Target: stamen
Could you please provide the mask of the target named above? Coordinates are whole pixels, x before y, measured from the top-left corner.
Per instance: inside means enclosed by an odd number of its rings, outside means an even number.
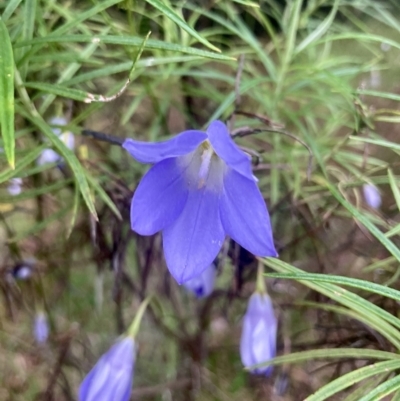
[[[209,171],[211,161],[213,154],[214,153],[212,147],[208,147],[202,152],[201,157],[201,163],[198,176],[199,178],[198,189],[202,188],[205,184]]]

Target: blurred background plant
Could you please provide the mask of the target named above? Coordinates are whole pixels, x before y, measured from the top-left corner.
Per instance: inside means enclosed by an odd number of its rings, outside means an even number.
[[[147,312],[137,339],[138,350],[132,399],[165,400],[359,400],[400,399],[400,321],[398,317],[400,258],[399,124],[400,6],[396,0],[272,0],[104,1],[9,0],[0,4],[0,121],[2,134],[0,212],[1,239],[0,280],[0,400],[76,400],[79,383],[119,334],[127,328],[140,302],[151,293],[157,298]],[[202,129],[215,118],[227,121],[239,145],[253,157],[254,170],[270,210],[280,259],[266,259],[268,288],[279,321],[277,357],[271,378],[252,376],[242,368],[239,352],[241,320],[255,285],[257,261],[233,243],[226,243],[219,257],[214,292],[200,299],[174,282],[164,265],[160,237],[140,237],[129,230],[129,208],[133,191],[147,167],[134,162],[118,145],[126,137],[149,141],[161,140],[189,128]],[[47,316],[50,336],[38,346],[32,328],[37,315]],[[103,142],[104,133],[115,143]]]

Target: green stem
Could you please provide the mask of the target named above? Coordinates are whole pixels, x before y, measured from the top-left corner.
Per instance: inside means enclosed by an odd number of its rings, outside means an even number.
[[[266,294],[267,293],[266,289],[264,273],[264,265],[260,260],[258,263],[257,273],[256,290],[256,291],[262,294]]]
[[[133,321],[128,329],[127,334],[133,338],[135,338],[139,330],[141,321],[143,317],[145,311],[153,296],[149,296],[142,302],[135,317]]]

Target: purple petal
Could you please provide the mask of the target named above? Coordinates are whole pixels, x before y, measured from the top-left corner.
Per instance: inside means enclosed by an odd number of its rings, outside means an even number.
[[[140,183],[134,194],[131,205],[131,225],[132,229],[142,235],[151,235],[163,229],[174,222],[182,211],[188,196],[188,189],[183,176],[185,170],[178,162],[176,158],[163,160],[152,167],[143,178]]]
[[[167,265],[171,273],[178,282],[180,284],[202,273],[213,261],[217,255],[224,241],[225,235],[220,219],[219,212],[219,192],[204,187],[200,190],[196,190],[190,191],[186,205],[177,220],[163,231],[163,246]]]
[[[221,198],[220,209],[221,220],[226,233],[235,241],[250,252],[258,256],[277,256],[273,241],[272,232],[269,216],[264,200],[255,182],[244,177],[237,172],[229,169],[224,178],[224,194]]]
[[[255,180],[252,171],[250,158],[242,151],[238,147],[232,139],[229,133],[227,126],[219,120],[212,122],[208,128],[207,131],[208,138],[214,150],[219,157],[224,160],[227,165],[242,175],[252,180]]]
[[[181,156],[194,151],[203,141],[207,139],[207,134],[203,132],[194,130],[188,130],[190,131],[185,131],[169,140],[156,143],[151,143],[132,140],[134,139],[126,139],[123,144],[122,147],[128,151],[133,158],[142,163],[156,163],[167,158],[171,158]]]

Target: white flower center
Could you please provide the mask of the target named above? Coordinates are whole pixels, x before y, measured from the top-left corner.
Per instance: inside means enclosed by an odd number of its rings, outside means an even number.
[[[179,162],[181,166],[185,171],[185,175],[189,189],[200,189],[204,187],[210,190],[221,190],[223,183],[223,178],[226,168],[225,163],[217,156],[208,140],[206,140],[194,151],[189,154],[179,158]]]

